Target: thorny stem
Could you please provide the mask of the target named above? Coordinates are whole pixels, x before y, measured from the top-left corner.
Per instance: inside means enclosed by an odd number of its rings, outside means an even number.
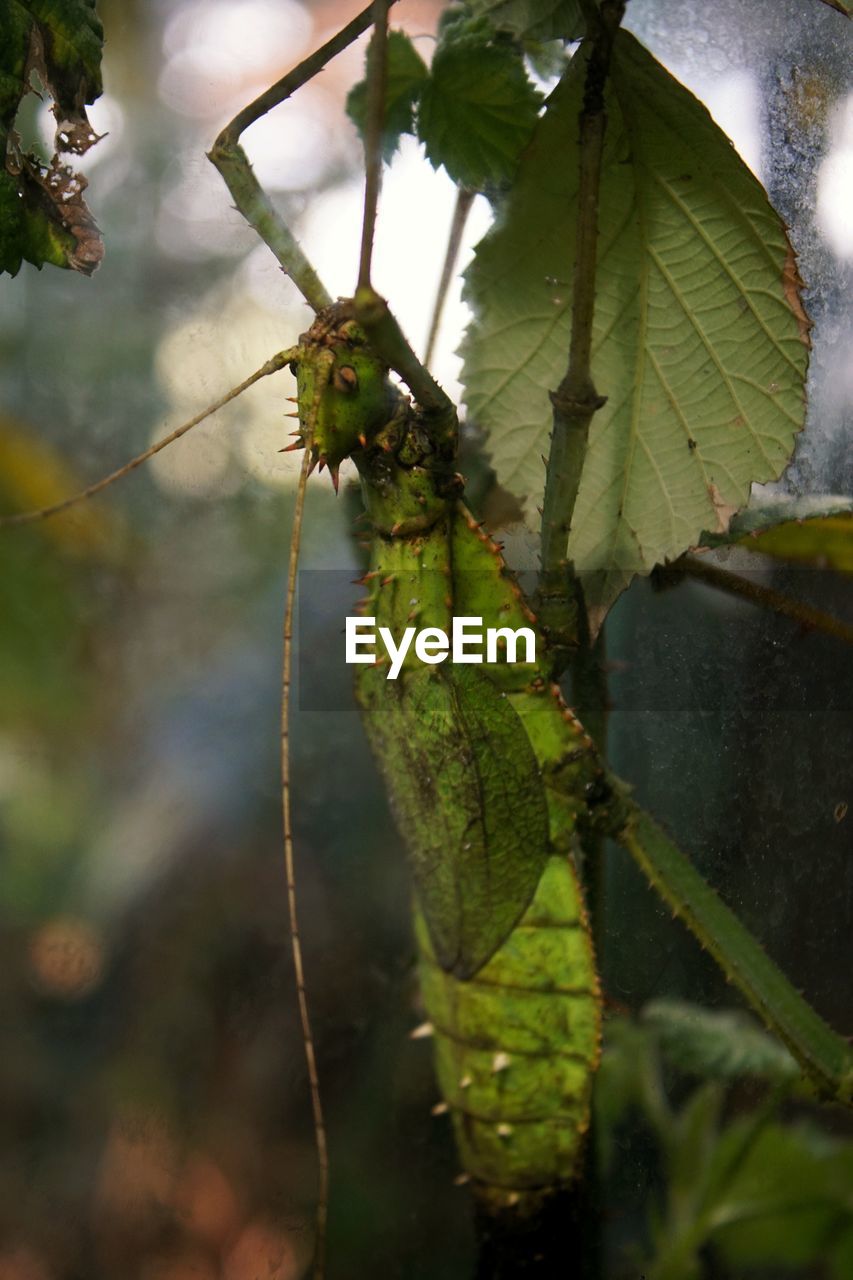
[[[784,594],[714,565],[707,564],[697,558],[686,556],[680,558],[672,564],[655,570],[655,579],[663,586],[672,585],[688,577],[788,618],[806,628],[830,635],[847,643],[853,643],[853,627],[829,614],[798,601]]]
[[[599,192],[606,122],[604,95],[614,38],[624,12],[625,0],[603,0],[600,7],[591,0],[583,0],[590,48],[582,106],[579,121],[579,165],[578,210],[573,279],[572,320],[568,369],[551,398],[553,410],[552,431],[542,515],[540,604],[545,604],[546,627],[549,601],[561,604],[564,610],[564,643],[578,644],[578,610],[576,583],[572,588],[566,552],[587,444],[591,419],[605,401],[594,385],[591,369],[591,354],[596,280]]]
[[[318,73],[335,56],[367,30],[373,21],[373,5],[369,5],[328,41],[238,113],[217,138],[208,157],[223,177],[238,210],[270,248],[284,270],[289,275],[314,311],[318,312],[331,304],[332,299],[290,230],[261,187],[239,142],[240,135],[252,124],[288,98]],[[388,6],[397,0],[385,0]]]
[[[431,364],[444,306],[449,288],[454,272],[468,215],[472,206],[476,192],[462,188],[458,191],[441,275],[434,303],[423,363],[428,369]]]
[[[280,370],[299,357],[299,348],[292,348],[279,353],[213,404],[113,472],[74,494],[47,507],[0,517],[0,527],[19,526],[52,517],[97,494],[128,474],[184,435],[245,391],[262,378]]]
[[[315,1249],[313,1271],[314,1280],[323,1280],[325,1269],[325,1255],[329,1192],[329,1167],[327,1138],[305,978],[297,904],[292,812],[292,792],[290,762],[290,715],[292,684],[293,631],[297,577],[307,481],[313,466],[312,437],[321,395],[327,382],[332,360],[325,367],[325,377],[317,370],[315,397],[305,434],[305,445],[295,502],[288,562],[288,572],[283,631],[282,682],[280,740],[280,757],[285,871],[292,954],[295,976],[302,1038],[311,1098],[315,1143],[318,1165]]]
[[[358,289],[369,288],[371,283],[371,267],[375,227],[382,172],[382,138],[384,123],[387,76],[388,14],[389,0],[374,0],[372,8],[374,29],[367,60],[369,74],[366,125],[364,146],[365,156],[365,176],[364,207],[358,281]]]

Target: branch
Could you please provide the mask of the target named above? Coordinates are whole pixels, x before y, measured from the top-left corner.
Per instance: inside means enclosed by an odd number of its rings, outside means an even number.
[[[467,219],[476,194],[473,190],[459,187],[449,234],[442,271],[435,298],[424,357],[424,365],[428,368],[431,364],[443,310],[449,288],[454,272]]]
[[[568,370],[552,395],[553,423],[542,516],[540,606],[545,605],[544,625],[553,631],[558,612],[562,612],[563,643],[578,644],[578,602],[576,589],[567,591],[571,569],[565,557],[593,413],[606,402],[594,385],[591,369],[591,355],[596,279],[599,192],[606,122],[604,93],[615,35],[624,12],[624,0],[603,0],[600,8],[590,0],[582,0],[591,48],[588,61],[583,102],[579,119],[579,165],[578,210],[573,280],[572,319]]]
[[[685,577],[690,577],[711,587],[781,615],[806,628],[830,635],[847,643],[853,643],[853,627],[829,614],[793,599],[785,594],[751,581],[739,575],[692,557],[683,556],[671,565],[655,569],[656,580],[665,587],[676,584]]]

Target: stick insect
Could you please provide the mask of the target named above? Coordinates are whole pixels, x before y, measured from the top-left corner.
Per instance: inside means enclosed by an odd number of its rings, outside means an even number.
[[[841,1102],[851,1101],[853,1062],[848,1046],[819,1019],[656,823],[627,794],[560,693],[544,632],[499,551],[464,505],[455,466],[458,447],[456,409],[412,351],[387,304],[372,287],[371,262],[381,163],[382,69],[388,5],[377,2],[242,112],[217,138],[211,156],[238,208],[267,243],[315,313],[316,319],[297,344],[278,354],[220,401],[113,474],[53,507],[5,520],[7,526],[56,513],[96,493],[159,451],[261,377],[292,365],[297,377],[298,447],[304,450],[296,503],[283,634],[281,741],[282,810],[293,957],[314,1116],[319,1174],[315,1276],[322,1277],[330,1176],[326,1134],[297,917],[289,746],[289,722],[296,580],[307,476],[327,466],[336,489],[340,462],[350,457],[358,468],[373,540],[364,612],[395,631],[411,625],[446,629],[453,617],[477,615],[507,630],[533,629],[537,656],[532,664],[491,663],[478,672],[408,665],[392,686],[380,664],[359,670],[358,695],[369,734],[412,858],[421,982],[444,1103],[453,1118],[464,1174],[485,1204],[523,1213],[578,1176],[600,1043],[602,1002],[584,899],[572,856],[578,842],[606,835],[626,847],[656,889],[795,1056],[816,1095]],[[375,29],[362,242],[357,284],[352,298],[334,301],[257,182],[238,140],[246,128],[289,96],[372,24]],[[407,391],[389,381],[392,370]]]

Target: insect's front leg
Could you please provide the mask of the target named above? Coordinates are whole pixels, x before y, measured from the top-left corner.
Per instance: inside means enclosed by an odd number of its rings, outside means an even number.
[[[269,247],[314,311],[319,313],[332,304],[332,298],[286,223],[258,182],[239,140],[247,128],[290,97],[317,74],[330,60],[370,27],[373,19],[372,6],[368,6],[332,38],[238,113],[218,136],[208,156],[224,180],[238,210]]]

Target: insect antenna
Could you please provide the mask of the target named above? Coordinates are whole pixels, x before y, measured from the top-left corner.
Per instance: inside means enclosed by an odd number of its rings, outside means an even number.
[[[290,754],[290,715],[292,684],[293,629],[297,578],[307,481],[315,464],[312,450],[314,430],[322,394],[328,383],[333,363],[332,353],[321,353],[316,359],[314,397],[303,434],[305,448],[296,493],[289,551],[283,630],[280,758],[285,874],[292,953],[303,1046],[310,1090],[318,1171],[314,1280],[323,1280],[328,1209],[329,1168],[326,1129],[306,985],[297,905],[292,813]]]
[[[299,358],[299,349],[295,347],[277,354],[214,403],[111,473],[64,499],[42,508],[0,516],[0,527],[19,526],[43,520],[61,513],[99,493],[134,470],[225,406],[262,378],[280,370]]]

